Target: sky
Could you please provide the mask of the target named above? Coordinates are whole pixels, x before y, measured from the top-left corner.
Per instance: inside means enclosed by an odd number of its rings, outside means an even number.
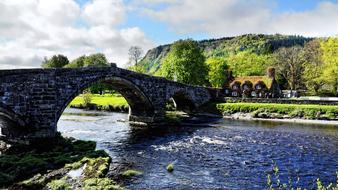
[[[0,69],[35,68],[40,67],[42,60],[56,54],[64,54],[71,60],[83,55],[88,55],[94,53],[104,53],[109,62],[114,62],[120,67],[124,67],[128,61],[128,51],[131,46],[140,46],[145,53],[149,49],[162,44],[171,43],[180,39],[192,38],[196,40],[234,36],[250,33],[301,35],[309,37],[321,37],[334,36],[338,34],[338,0],[0,0]]]

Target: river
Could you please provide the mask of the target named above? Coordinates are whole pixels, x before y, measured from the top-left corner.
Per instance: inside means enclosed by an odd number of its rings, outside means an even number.
[[[144,172],[141,176],[125,181],[123,185],[129,189],[266,189],[267,174],[271,174],[274,163],[279,167],[279,175],[282,182],[287,183],[289,176],[295,184],[299,176],[300,180],[297,186],[309,189],[315,188],[316,179],[320,178],[323,184],[336,181],[336,173],[338,169],[338,126],[317,126],[281,123],[238,121],[219,119],[202,126],[191,125],[150,128],[139,128],[131,127],[127,120],[127,114],[106,112],[85,111],[74,109],[66,109],[58,124],[58,129],[63,135],[85,140],[92,140],[97,142],[97,148],[106,150],[112,158],[111,170],[117,169],[121,166],[126,166]],[[167,172],[166,167],[169,163],[174,163],[174,169],[172,173]]]

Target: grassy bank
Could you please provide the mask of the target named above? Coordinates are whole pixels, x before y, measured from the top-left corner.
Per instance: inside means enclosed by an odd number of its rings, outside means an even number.
[[[338,106],[334,105],[309,105],[287,104],[283,104],[261,103],[219,103],[215,105],[219,111],[224,115],[228,115],[236,113],[251,113],[253,117],[262,118],[293,118],[314,119],[321,119],[334,120],[338,120]]]
[[[100,110],[111,111],[116,111],[127,112],[129,107],[127,102],[124,97],[118,94],[106,94],[104,95],[95,94],[91,95],[91,100],[89,105],[85,107],[85,105],[82,95],[77,96],[69,105],[70,107],[75,108],[84,108]]]

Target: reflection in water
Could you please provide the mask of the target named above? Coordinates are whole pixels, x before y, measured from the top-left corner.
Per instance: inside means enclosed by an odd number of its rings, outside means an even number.
[[[309,189],[313,188],[317,177],[321,178],[323,183],[334,182],[337,169],[338,157],[338,128],[334,127],[265,122],[252,122],[221,120],[214,122],[209,126],[171,126],[152,128],[134,128],[129,126],[127,119],[127,114],[99,112],[86,112],[69,108],[65,113],[61,118],[58,124],[59,130],[66,136],[71,136],[76,138],[97,141],[98,149],[104,149],[109,153],[113,160],[112,166],[125,165],[143,171],[143,175],[129,181],[125,184],[128,189],[261,189],[265,188],[267,173],[271,171],[273,161],[279,165],[281,178],[286,183],[288,177],[292,177],[295,182],[298,175],[301,180],[300,185]],[[168,164],[174,162],[174,173],[168,173],[165,168]],[[82,116],[77,114],[90,113],[90,115]]]

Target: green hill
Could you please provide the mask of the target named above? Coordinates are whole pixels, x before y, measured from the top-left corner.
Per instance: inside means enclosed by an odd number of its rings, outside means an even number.
[[[248,51],[259,54],[271,54],[277,49],[281,47],[288,47],[296,45],[300,45],[303,46],[305,42],[309,41],[312,39],[299,36],[276,35],[250,34],[233,37],[227,37],[216,39],[212,39],[197,41],[200,47],[203,51],[206,57],[226,57],[231,54],[235,54],[242,51]],[[171,44],[165,44],[149,50],[141,61],[140,60],[139,66],[149,74],[154,74],[160,68],[162,59],[165,57],[170,50]]]

